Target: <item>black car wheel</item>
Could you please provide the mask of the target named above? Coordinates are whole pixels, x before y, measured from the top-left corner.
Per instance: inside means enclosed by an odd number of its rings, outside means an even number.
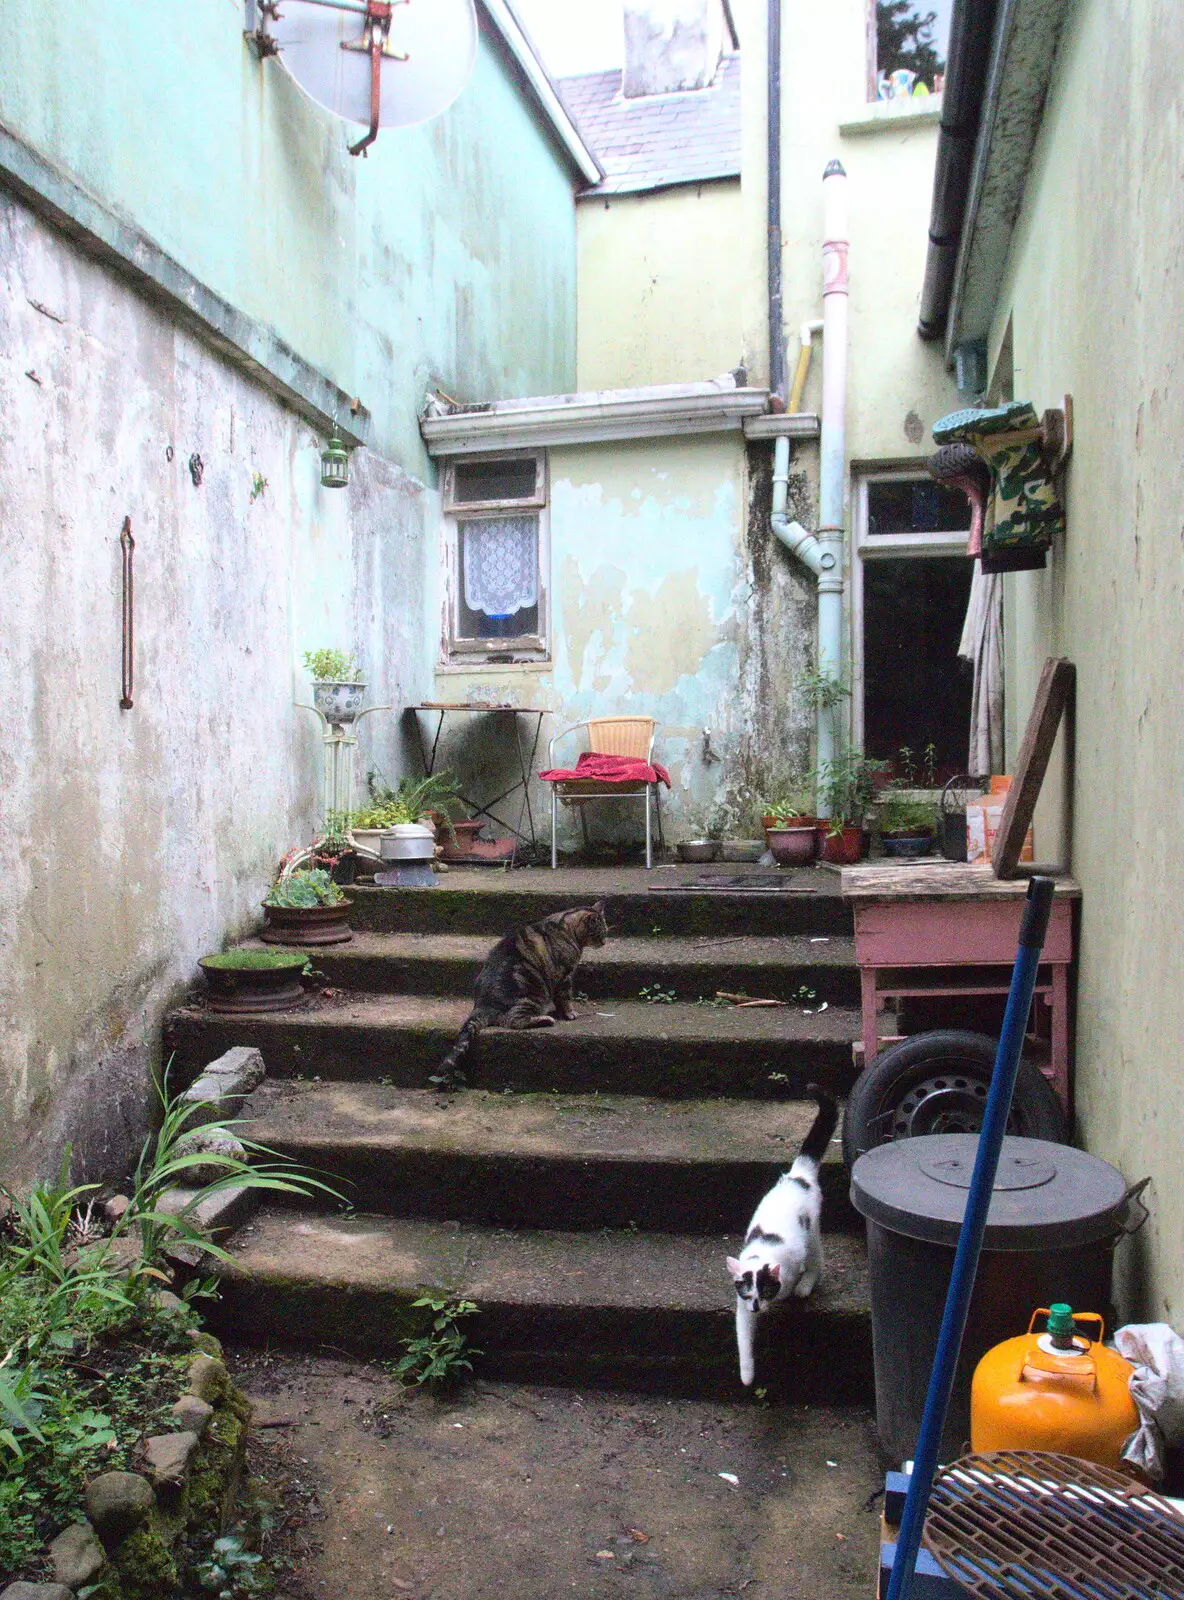
[[[998,1044],[987,1036],[960,1030],[935,1030],[910,1037],[882,1051],[863,1071],[847,1099],[843,1130],[843,1156],[849,1167],[864,1151],[894,1140],[928,1134],[979,1131]],[[1050,1084],[1032,1063],[1021,1058],[1007,1128],[1008,1133],[1062,1143],[1066,1132],[1064,1112]]]

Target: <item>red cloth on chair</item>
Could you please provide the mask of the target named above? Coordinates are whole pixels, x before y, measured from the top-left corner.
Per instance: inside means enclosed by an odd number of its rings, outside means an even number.
[[[540,779],[551,782],[582,780],[594,780],[607,783],[663,783],[669,790],[671,782],[668,772],[663,766],[650,763],[641,758],[602,753],[585,752],[580,755],[575,769],[552,769],[539,772]]]

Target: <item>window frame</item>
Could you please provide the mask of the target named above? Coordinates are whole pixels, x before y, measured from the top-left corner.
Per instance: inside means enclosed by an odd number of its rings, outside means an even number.
[[[924,461],[869,464],[853,468],[853,500],[854,556],[851,574],[851,588],[852,736],[857,748],[863,748],[865,730],[864,591],[863,571],[865,561],[900,558],[967,558],[968,529],[922,533],[873,535],[868,532],[868,488],[871,483],[924,479],[927,475]]]
[[[486,666],[495,669],[518,663],[550,664],[550,555],[549,474],[546,451],[500,450],[454,458],[447,463],[443,476],[443,538],[444,598],[439,666],[443,669],[471,671]],[[463,523],[495,519],[508,513],[534,514],[537,522],[538,558],[538,629],[536,633],[502,638],[470,639],[459,635],[461,594],[460,567],[460,530]],[[536,462],[534,494],[526,497],[457,502],[456,497],[457,469],[486,462],[519,461],[530,458]]]

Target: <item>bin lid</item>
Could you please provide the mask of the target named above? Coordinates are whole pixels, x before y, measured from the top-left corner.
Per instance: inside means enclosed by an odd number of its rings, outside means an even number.
[[[1004,1141],[983,1240],[985,1249],[1021,1251],[1072,1248],[1117,1234],[1124,1220],[1127,1185],[1119,1171],[1099,1158],[1066,1145],[1009,1135]],[[851,1172],[851,1202],[863,1216],[889,1230],[919,1240],[953,1246],[957,1241],[978,1146],[977,1134],[922,1135],[881,1145],[860,1156]]]

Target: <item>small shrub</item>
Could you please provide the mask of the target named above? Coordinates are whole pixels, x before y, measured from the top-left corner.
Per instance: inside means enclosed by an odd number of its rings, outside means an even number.
[[[412,1303],[414,1307],[429,1310],[432,1314],[431,1326],[425,1334],[402,1341],[405,1353],[395,1365],[395,1375],[404,1387],[424,1386],[436,1391],[455,1385],[464,1374],[473,1371],[470,1357],[483,1353],[470,1345],[458,1324],[463,1319],[479,1313],[475,1302],[448,1295],[427,1293]]]
[[[362,674],[358,668],[355,656],[336,649],[320,649],[304,653],[304,665],[315,681],[324,682],[356,683],[362,681]]]

